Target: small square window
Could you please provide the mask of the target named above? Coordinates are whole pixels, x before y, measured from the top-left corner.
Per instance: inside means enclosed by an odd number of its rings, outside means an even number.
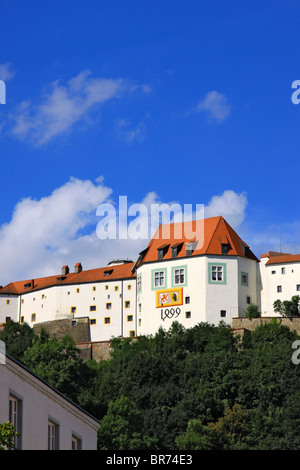
[[[135,331],[133,330],[131,331],[129,331],[129,337],[134,337],[135,335]]]
[[[76,293],[80,293],[80,288],[76,288]]]
[[[275,275],[273,274],[276,274],[276,270],[272,270],[271,273],[271,274]]]
[[[188,296],[186,297],[185,298],[185,304],[190,304],[190,297]]]
[[[249,296],[247,296],[246,299],[247,304],[250,305],[251,303],[251,297]]]
[[[125,301],[125,308],[130,308],[130,301]]]
[[[45,295],[43,293],[41,296],[41,299],[44,299],[45,297]]]
[[[185,313],[185,317],[187,318],[191,318],[191,313],[192,312],[188,311]]]
[[[31,322],[35,322],[36,320],[36,313],[32,313],[34,314],[31,314]]]
[[[96,324],[96,319],[90,319],[90,324],[92,325]]]
[[[108,290],[108,285],[105,285],[105,290]]]
[[[24,316],[21,316],[20,321],[20,323],[24,323]]]
[[[241,284],[244,286],[248,286],[248,274],[243,272],[241,274]]]
[[[10,300],[6,300],[6,304],[9,305],[10,304]]]
[[[110,317],[104,317],[104,323],[106,324],[110,324],[111,322],[111,321]]]
[[[286,271],[285,267],[282,267],[281,270],[281,274],[285,274],[286,272]]]
[[[128,286],[127,284],[127,290],[131,290],[132,287],[130,283]]]
[[[299,291],[300,291],[300,285],[299,283],[296,287],[296,290]]]
[[[133,315],[127,315],[127,320],[128,322],[132,322],[133,320]]]
[[[277,293],[281,293],[282,291],[282,286],[280,285],[278,286],[277,287]]]
[[[93,286],[92,289],[94,291],[96,291],[96,286]]]
[[[71,313],[76,313],[76,306],[72,306],[74,307],[71,307]]]
[[[119,290],[119,287],[118,286],[114,286],[114,290],[117,291]]]
[[[225,316],[226,318],[226,310],[221,310],[220,312],[220,316],[224,318]]]
[[[106,304],[106,309],[111,309],[112,308],[112,304],[113,303],[109,302],[107,303]]]
[[[90,311],[96,311],[96,306],[95,305],[91,305],[90,307]]]

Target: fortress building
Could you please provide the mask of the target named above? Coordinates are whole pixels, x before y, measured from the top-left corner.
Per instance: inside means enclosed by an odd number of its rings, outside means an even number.
[[[61,319],[71,320],[75,324],[79,319],[86,318],[89,323],[89,338],[91,342],[107,341],[116,336],[126,337],[155,334],[160,327],[168,329],[175,320],[187,328],[202,322],[218,325],[221,320],[232,325],[232,318],[243,317],[248,305],[257,304],[262,316],[278,316],[273,310],[273,303],[276,299],[287,300],[300,291],[300,255],[294,255],[270,252],[259,260],[248,246],[221,216],[202,220],[202,231],[193,230],[195,222],[176,223],[160,226],[148,245],[139,255],[136,261],[116,260],[101,268],[86,270],[78,262],[71,273],[68,266],[63,266],[59,275],[13,282],[0,289],[0,323],[6,323],[9,319],[32,326]]]

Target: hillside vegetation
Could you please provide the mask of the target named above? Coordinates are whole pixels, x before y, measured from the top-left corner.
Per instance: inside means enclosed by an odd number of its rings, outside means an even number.
[[[243,339],[236,338],[230,327],[222,323],[218,327],[203,322],[190,329],[185,329],[175,322],[169,331],[160,330],[154,337],[140,337],[136,340],[115,338],[111,341],[113,349],[110,360],[97,363],[93,360],[83,361],[79,356],[76,346],[71,338],[65,336],[61,342],[43,332],[39,337],[26,325],[9,322],[0,336],[0,340],[6,343],[7,352],[96,417],[102,421],[98,436],[98,448],[112,450],[130,449],[173,450],[231,449],[290,450],[299,450],[300,413],[300,364],[292,362],[292,343],[299,338],[294,332],[276,323],[262,325]]]

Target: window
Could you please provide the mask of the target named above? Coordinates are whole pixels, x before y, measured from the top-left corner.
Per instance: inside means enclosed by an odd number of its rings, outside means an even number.
[[[59,448],[59,426],[55,423],[53,421],[49,420],[48,425],[48,450],[58,450]]]
[[[22,420],[22,400],[19,399],[12,395],[10,395],[9,400],[9,420],[11,423],[15,428],[17,432],[21,434]],[[14,438],[13,445],[14,443],[14,448],[19,449],[21,449],[21,436],[15,436]]]
[[[209,271],[209,273],[208,282],[211,283],[226,284],[226,264],[218,264],[208,263]]]
[[[105,290],[108,290],[108,285],[105,285]]]
[[[107,302],[106,305],[106,309],[111,309],[112,307],[112,303],[111,302]]]
[[[72,320],[72,326],[76,326],[77,322],[76,320]]]
[[[187,318],[191,318],[191,313],[192,312],[188,311],[185,313],[185,317]]]
[[[137,292],[139,295],[142,291],[142,277],[143,276],[139,275],[137,277]]]
[[[82,443],[81,439],[74,435],[72,435],[72,450],[81,450],[82,448]]]
[[[299,291],[300,291],[300,285],[299,283],[296,287],[296,290]]]
[[[248,273],[242,272],[241,275],[241,285],[246,286],[248,286]]]
[[[45,295],[43,293],[41,296],[41,299],[44,299],[45,297]]]
[[[152,288],[155,289],[162,287],[166,287],[166,269],[162,269],[158,271],[152,271]]]
[[[220,312],[220,316],[224,318],[225,316],[226,318],[226,310],[221,310]]]
[[[125,301],[125,308],[130,308],[130,301]]]
[[[104,324],[110,324],[111,322],[111,321],[110,317],[104,317]]]
[[[23,300],[22,298],[21,303],[24,304],[24,299]]]
[[[141,324],[141,319],[139,319],[138,321],[138,325],[140,328]]]
[[[186,244],[186,256],[191,256],[196,248],[198,242],[196,240],[195,242],[191,242]]]
[[[96,286],[93,286],[92,289],[94,291],[96,291]]]
[[[91,305],[89,309],[91,310],[89,311],[96,311],[96,306],[95,305]]]
[[[177,268],[173,268],[173,285],[180,285],[185,284],[186,274],[186,268],[184,267],[181,267]]]
[[[9,305],[10,304],[10,300],[6,300],[6,304]]]
[[[92,325],[96,324],[96,319],[90,319],[90,324]]]
[[[71,307],[71,313],[74,313],[72,314],[76,313],[76,306],[72,306],[74,307]]]
[[[140,302],[138,305],[138,309],[139,313],[141,312],[142,306]]]
[[[80,288],[76,288],[76,293],[80,293]]]
[[[130,331],[129,332],[129,337],[134,337],[135,336],[135,332],[136,331],[132,330]]]
[[[271,273],[272,274],[276,274],[276,270],[272,270]]]
[[[282,291],[282,287],[283,286],[279,285],[277,287],[277,293],[281,293]]]
[[[127,290],[131,290],[132,287],[130,283],[128,286],[127,284]]]
[[[185,304],[190,304],[190,298],[191,297],[187,296],[185,298]]]
[[[6,323],[8,323],[11,319],[12,318],[7,316],[5,320]]]
[[[24,323],[24,316],[21,316],[20,319],[20,323]]]
[[[247,304],[250,305],[251,303],[251,297],[249,296],[247,296],[246,299]]]
[[[281,270],[281,274],[285,274],[286,272],[285,267],[282,267]]]
[[[117,287],[116,285],[114,288],[115,291],[118,291],[119,289],[118,285]]]
[[[128,322],[132,322],[133,320],[133,315],[127,315],[127,320]]]
[[[231,247],[230,246],[228,243],[222,243],[221,246],[222,255],[227,255]]]
[[[32,313],[31,316],[31,322],[35,322],[36,320],[36,313]]]

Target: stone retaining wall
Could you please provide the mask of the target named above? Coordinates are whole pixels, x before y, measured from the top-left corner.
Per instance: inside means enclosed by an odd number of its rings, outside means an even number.
[[[286,326],[292,330],[292,331],[296,331],[297,334],[300,335],[300,318],[298,317],[289,318],[281,317],[262,317],[250,319],[243,317],[236,318],[232,318],[232,329],[243,329],[252,331],[261,325],[266,323],[270,323],[276,320],[276,322],[281,324],[282,326]]]

